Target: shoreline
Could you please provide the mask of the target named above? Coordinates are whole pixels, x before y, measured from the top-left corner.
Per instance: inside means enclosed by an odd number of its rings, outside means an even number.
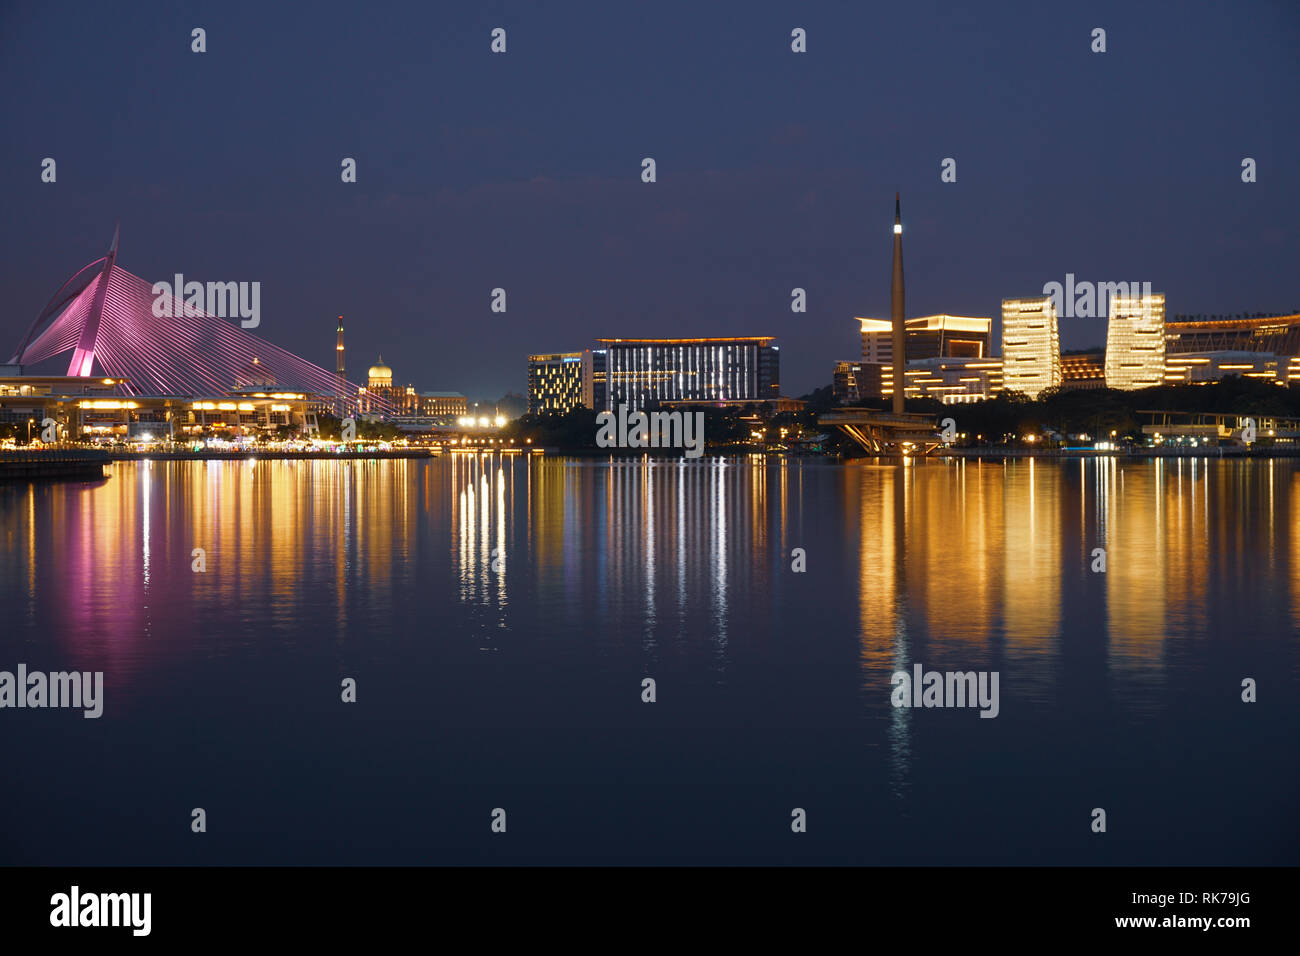
[[[1188,448],[1138,448],[1121,450],[990,448],[948,449],[939,450],[927,457],[944,458],[1034,458],[1080,460],[1099,458],[1121,458],[1144,459],[1173,458],[1283,458],[1300,457],[1300,448],[1279,447],[1252,449],[1241,447],[1220,447]]]

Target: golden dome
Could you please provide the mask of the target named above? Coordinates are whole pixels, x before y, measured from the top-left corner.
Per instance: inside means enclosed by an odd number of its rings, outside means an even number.
[[[379,382],[387,384],[391,384],[392,378],[392,369],[384,364],[381,354],[377,364],[369,368],[368,375],[372,383]]]

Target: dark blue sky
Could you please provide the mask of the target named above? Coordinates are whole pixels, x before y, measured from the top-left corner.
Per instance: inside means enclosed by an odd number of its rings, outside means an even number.
[[[354,381],[381,351],[400,382],[487,397],[524,389],[528,352],[580,349],[599,336],[770,334],[782,345],[783,392],[796,395],[829,381],[832,361],[860,354],[854,314],[888,316],[893,192],[903,192],[909,313],[998,314],[1002,296],[1038,294],[1048,280],[1150,281],[1174,312],[1284,311],[1299,308],[1300,5],[1293,1],[946,4],[615,2],[589,3],[315,3],[292,11],[277,4],[5,4],[0,12],[4,310],[0,346],[7,355],[60,282],[103,251],[120,216],[122,267],[143,277],[262,282],[262,336],[332,368],[334,316],[344,313]],[[1062,319],[1064,348],[1103,342],[1104,319]],[[808,314],[790,313],[790,289],[808,289]],[[340,182],[342,157],[358,159],[358,183]],[[208,53],[189,52],[192,27],[206,28]],[[490,31],[508,30],[508,53],[490,53]],[[808,30],[808,53],[789,51],[794,26]],[[1240,182],[1242,157],[1258,161],[1258,183]],[[58,183],[40,182],[41,159],[57,159]],[[658,161],[658,183],[639,181],[644,156]],[[508,312],[490,313],[490,291],[507,289]],[[942,158],[957,159],[957,183],[940,183]],[[1092,28],[1107,29],[1107,53],[1090,52]]]

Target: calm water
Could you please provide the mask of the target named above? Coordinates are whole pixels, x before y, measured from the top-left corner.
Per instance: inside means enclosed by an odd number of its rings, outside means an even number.
[[[103,670],[106,713],[97,721],[68,710],[0,710],[0,862],[45,864],[252,863],[716,862],[1293,864],[1300,861],[1300,465],[1290,461],[925,462],[913,465],[744,460],[654,463],[452,457],[430,461],[117,463],[104,483],[0,486],[0,670]],[[917,662],[929,669],[1000,672],[1000,716],[982,720],[975,709],[893,709],[890,674]],[[1258,680],[1258,704],[1240,702],[1242,678]],[[808,811],[808,833],[790,833],[793,807]],[[193,807],[207,810],[208,833],[190,833]],[[1092,808],[1107,810],[1108,832],[1090,832]],[[507,810],[507,834],[489,832],[495,807]],[[357,680],[357,703],[340,702],[340,681]],[[1090,571],[1095,547],[1107,547],[1107,572]],[[640,700],[645,676],[657,681],[657,702]],[[805,549],[807,572],[791,571],[792,549]],[[191,571],[194,548],[206,550],[206,573]]]

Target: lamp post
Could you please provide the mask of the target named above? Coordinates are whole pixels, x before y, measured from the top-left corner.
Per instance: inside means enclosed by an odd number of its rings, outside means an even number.
[[[34,418],[29,418],[27,422],[27,444],[30,445],[31,443],[31,428],[34,423]]]

